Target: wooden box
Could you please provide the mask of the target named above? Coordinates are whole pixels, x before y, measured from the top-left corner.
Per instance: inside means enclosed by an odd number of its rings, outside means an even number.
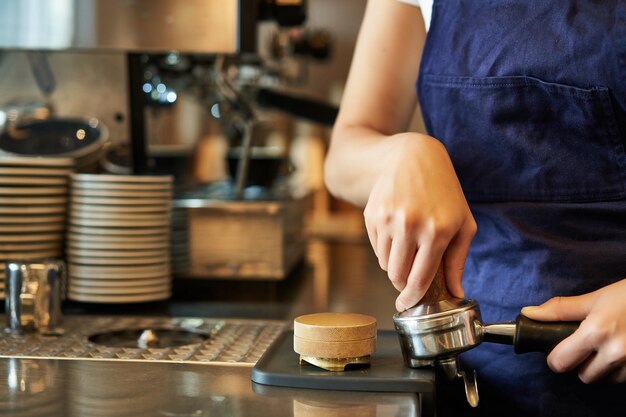
[[[178,221],[179,229],[174,228],[173,234],[178,240],[177,248],[185,248],[183,253],[173,253],[173,269],[176,275],[188,278],[207,279],[280,280],[286,277],[291,270],[304,255],[304,218],[308,199],[304,197],[295,199],[276,201],[248,201],[196,200],[176,202],[175,217]],[[180,229],[181,219],[186,226],[186,231]],[[186,242],[181,242],[181,237],[186,238]]]

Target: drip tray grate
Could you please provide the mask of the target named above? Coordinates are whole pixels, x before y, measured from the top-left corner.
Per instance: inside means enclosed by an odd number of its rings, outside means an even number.
[[[170,363],[174,362],[238,366],[253,366],[267,349],[282,332],[290,328],[291,323],[283,321],[186,318],[66,316],[63,323],[65,334],[61,336],[45,336],[34,333],[19,335],[7,333],[0,333],[0,357],[81,360],[125,361],[142,362],[148,361]],[[101,334],[152,329],[159,331],[184,331],[206,336],[203,340],[192,344],[167,347],[158,347],[142,346],[141,342],[135,347],[105,346],[106,342],[95,343],[90,341],[90,337]]]

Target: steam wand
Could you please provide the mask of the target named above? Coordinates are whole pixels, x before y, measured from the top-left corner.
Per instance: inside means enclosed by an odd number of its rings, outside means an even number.
[[[224,75],[224,56],[220,55],[215,59],[215,81],[220,95],[228,101],[232,107],[236,107],[240,109],[241,115],[233,118],[233,122],[237,124],[243,134],[241,147],[241,151],[237,168],[234,198],[243,200],[244,190],[248,174],[252,147],[253,129],[256,119],[254,111],[246,99],[240,94],[236,90],[228,81]]]

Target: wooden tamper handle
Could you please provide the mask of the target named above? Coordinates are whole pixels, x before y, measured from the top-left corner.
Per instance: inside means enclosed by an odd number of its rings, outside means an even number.
[[[423,297],[418,304],[434,304],[440,301],[447,300],[453,298],[449,292],[446,285],[445,277],[443,269],[443,263],[440,263],[439,267],[436,273],[431,285],[426,293]]]

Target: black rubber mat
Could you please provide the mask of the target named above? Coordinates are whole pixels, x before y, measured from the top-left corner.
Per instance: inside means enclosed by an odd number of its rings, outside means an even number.
[[[370,366],[350,369],[342,372],[332,372],[324,370],[309,364],[299,365],[299,355],[293,351],[293,331],[287,331],[276,340],[259,360],[252,370],[252,381],[258,384],[298,388],[358,391],[430,393],[435,392],[435,373],[433,369],[413,369],[405,367],[403,361],[397,336],[394,331],[379,331],[377,335],[377,350],[371,358]]]

